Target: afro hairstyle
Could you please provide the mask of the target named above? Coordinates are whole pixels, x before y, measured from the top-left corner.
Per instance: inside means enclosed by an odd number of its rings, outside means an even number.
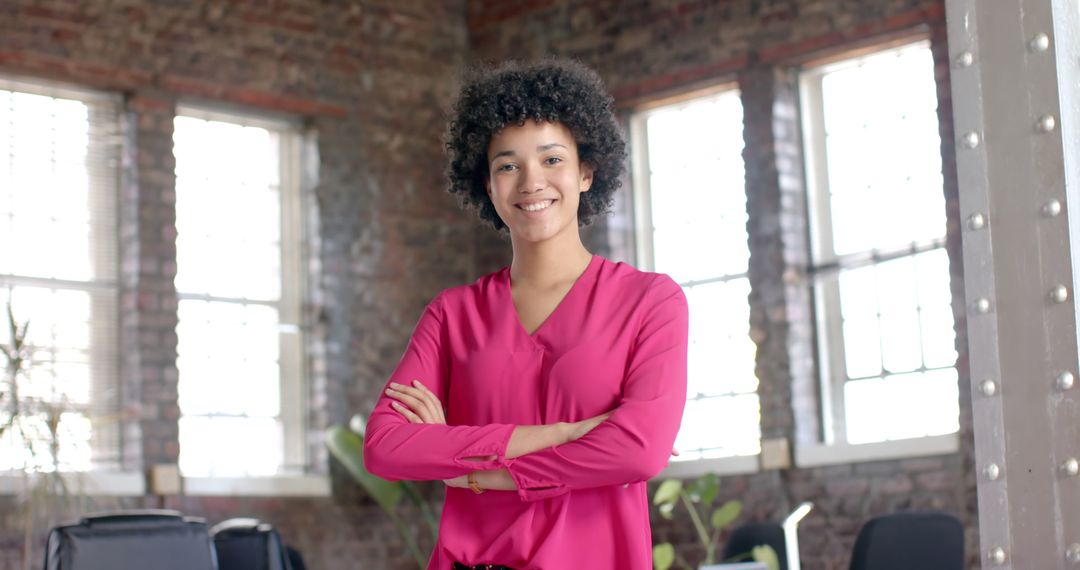
[[[581,195],[578,212],[579,227],[591,223],[595,217],[610,210],[615,190],[620,187],[626,153],[625,144],[613,114],[613,99],[607,92],[599,75],[591,69],[573,60],[552,58],[530,63],[508,61],[495,66],[474,67],[466,73],[459,97],[453,107],[445,138],[445,144],[449,159],[446,172],[449,192],[458,196],[462,206],[476,208],[480,218],[500,231],[506,229],[487,193],[486,184],[489,175],[487,153],[492,136],[508,125],[521,125],[530,120],[538,122],[559,122],[570,130],[577,145],[580,161],[593,167],[593,181],[589,190]]]

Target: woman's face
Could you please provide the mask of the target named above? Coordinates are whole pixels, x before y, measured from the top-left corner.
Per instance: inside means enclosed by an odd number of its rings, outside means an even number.
[[[528,121],[521,125],[509,125],[492,136],[488,149],[489,173],[487,184],[487,192],[498,214],[515,239],[538,242],[578,230],[578,208],[581,193],[588,190],[592,182],[593,169],[580,163],[576,143],[569,129],[561,123]]]

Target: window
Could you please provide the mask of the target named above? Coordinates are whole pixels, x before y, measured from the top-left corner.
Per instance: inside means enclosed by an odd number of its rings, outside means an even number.
[[[676,447],[682,454],[672,462],[758,454],[760,450],[760,409],[755,371],[756,346],[749,337],[749,281],[747,273],[749,259],[743,149],[743,113],[738,91],[728,90],[641,111],[632,118],[635,166],[639,264],[644,268],[666,273],[683,286],[690,308],[688,399]]]
[[[262,476],[302,471],[305,461],[303,434],[303,367],[300,313],[303,284],[300,248],[299,135],[295,126],[181,107],[175,120],[177,260],[178,334],[181,471],[188,477]]]
[[[807,70],[801,78],[817,327],[826,444],[860,444],[948,434],[958,431],[958,383],[950,289],[949,261],[945,249],[946,226],[934,66],[928,43],[924,41]]]
[[[0,440],[0,470],[54,471],[86,471],[119,467],[117,316],[118,274],[116,221],[119,147],[118,98],[107,95],[0,77],[0,245],[0,345],[11,346],[7,310],[10,305],[17,324],[29,323],[23,372],[11,384],[6,356],[0,355],[0,425],[8,426]],[[17,393],[20,413],[14,416],[13,395]]]

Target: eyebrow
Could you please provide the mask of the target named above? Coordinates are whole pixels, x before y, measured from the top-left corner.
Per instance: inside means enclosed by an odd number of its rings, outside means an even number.
[[[557,147],[569,150],[566,146],[560,143],[549,143],[537,147],[537,152],[544,152]],[[497,153],[491,158],[490,162],[493,162],[499,158],[505,156],[513,156],[516,154],[514,150],[505,150]]]

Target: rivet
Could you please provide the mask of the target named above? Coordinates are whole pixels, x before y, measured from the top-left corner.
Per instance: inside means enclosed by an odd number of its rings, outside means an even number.
[[[996,390],[997,388],[996,384],[993,380],[987,379],[980,383],[980,392],[985,396],[992,396],[996,394]]]
[[[1061,466],[1061,469],[1064,474],[1070,477],[1074,477],[1080,474],[1080,462],[1075,458],[1067,458]]]
[[[974,58],[971,52],[966,51],[961,53],[956,57],[955,61],[957,66],[963,68],[969,67],[973,64]]]
[[[988,480],[995,481],[999,478],[1000,474],[1000,470],[997,464],[991,463],[983,470]]]
[[[979,146],[981,139],[977,132],[972,131],[967,133],[962,137],[962,142],[966,148],[973,149]]]
[[[1035,127],[1040,131],[1046,133],[1052,132],[1056,127],[1056,118],[1052,115],[1047,114],[1040,117]]]
[[[1074,563],[1080,563],[1080,544],[1072,543],[1066,548],[1065,556],[1068,562]]]
[[[1050,291],[1050,296],[1053,301],[1057,303],[1063,303],[1067,301],[1069,297],[1068,289],[1063,285],[1057,285]]]
[[[1050,41],[1046,33],[1038,33],[1029,42],[1029,48],[1034,52],[1045,52],[1049,47]]]
[[[1006,555],[1004,550],[1000,547],[994,547],[988,551],[987,556],[988,560],[992,563],[997,565],[1001,565],[1005,563],[1006,559]]]
[[[1061,390],[1069,390],[1073,388],[1075,384],[1075,377],[1070,371],[1065,371],[1057,376],[1056,381],[1057,387]]]
[[[990,300],[984,297],[981,297],[976,300],[974,305],[975,311],[981,314],[989,313],[990,308]]]
[[[985,227],[985,217],[980,213],[974,213],[969,216],[968,221],[969,228],[973,230],[979,230]]]
[[[1048,217],[1055,217],[1060,214],[1062,207],[1061,202],[1056,199],[1052,199],[1043,206],[1043,213]]]

